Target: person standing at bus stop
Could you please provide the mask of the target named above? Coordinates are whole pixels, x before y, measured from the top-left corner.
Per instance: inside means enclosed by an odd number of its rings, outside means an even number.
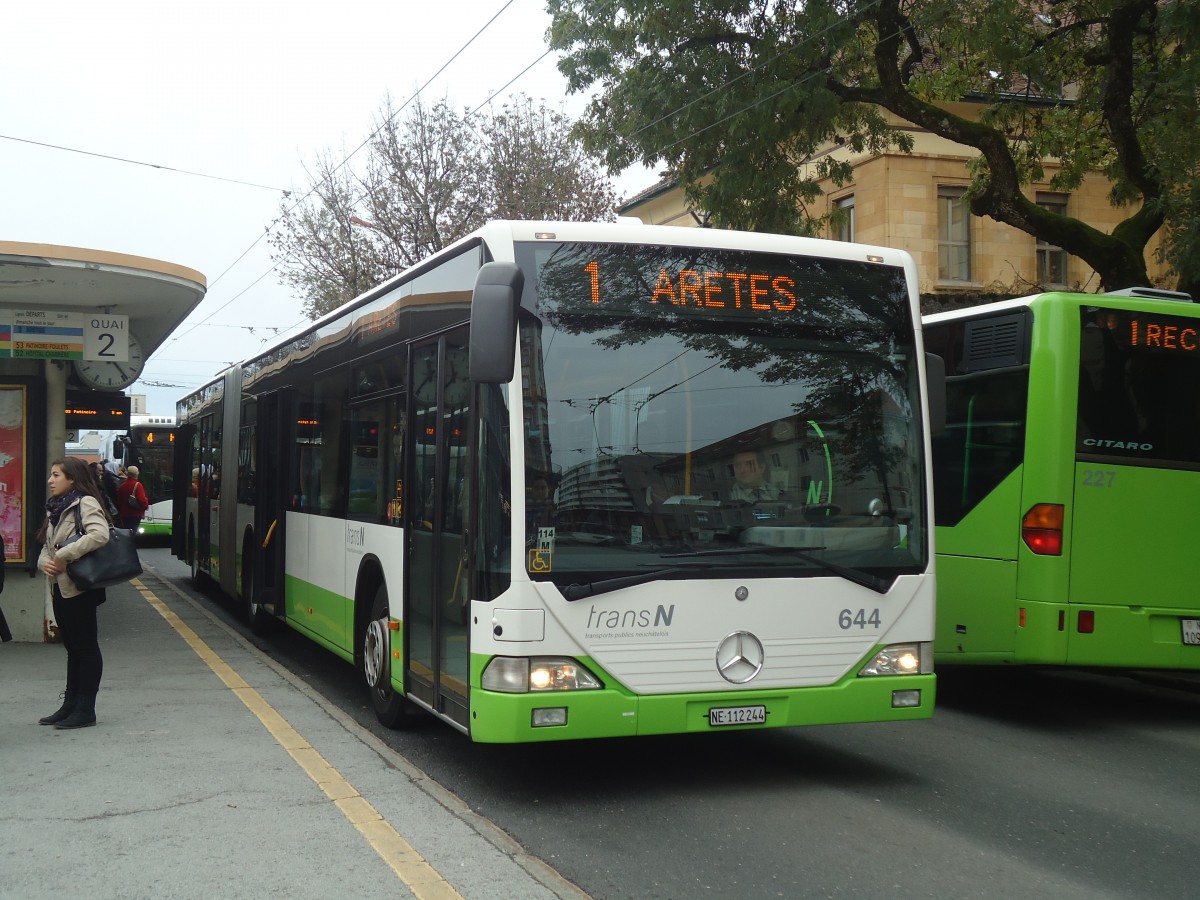
[[[117,506],[121,521],[121,527],[132,530],[136,536],[148,505],[148,499],[144,488],[139,479],[139,467],[130,465],[126,469],[126,478],[118,488],[118,501]]]
[[[103,588],[83,591],[73,582],[67,570],[67,564],[106,544],[109,539],[109,522],[97,484],[87,463],[81,459],[70,457],[53,461],[47,483],[50,495],[46,503],[47,516],[36,537],[42,546],[37,566],[50,580],[54,615],[67,655],[67,678],[62,707],[38,722],[66,730],[96,724],[95,701],[103,671],[103,659],[98,640],[97,609],[107,599]],[[77,531],[76,510],[80,513],[79,523],[83,533],[77,541],[66,543]]]
[[[114,522],[119,521],[119,514],[117,508],[117,480],[115,474],[111,477],[101,462],[92,462],[91,466],[92,472],[100,488],[101,499],[105,501],[106,512]]]

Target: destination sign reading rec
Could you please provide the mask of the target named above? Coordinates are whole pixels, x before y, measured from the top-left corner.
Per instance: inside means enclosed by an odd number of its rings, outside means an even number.
[[[1179,316],[1158,315],[1096,308],[1092,308],[1093,322],[1097,322],[1111,333],[1118,343],[1128,348],[1146,352],[1168,354],[1200,354],[1200,320]]]
[[[1200,352],[1200,322],[1173,318],[1134,316],[1129,321],[1129,342],[1132,347],[1191,353]]]

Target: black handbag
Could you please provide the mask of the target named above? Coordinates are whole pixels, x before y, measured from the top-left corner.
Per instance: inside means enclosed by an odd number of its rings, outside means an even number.
[[[67,564],[67,573],[76,586],[83,591],[113,586],[130,580],[142,574],[143,570],[136,548],[134,533],[130,530],[110,526],[109,542]],[[77,541],[83,534],[82,520],[78,504],[74,509],[76,524],[76,534],[64,541],[63,546]]]

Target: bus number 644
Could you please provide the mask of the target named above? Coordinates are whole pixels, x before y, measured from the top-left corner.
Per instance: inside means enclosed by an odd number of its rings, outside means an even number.
[[[841,629],[846,630],[856,626],[862,630],[870,626],[876,628],[881,626],[880,610],[876,608],[868,612],[864,609],[856,610],[844,609],[839,613],[838,623]]]

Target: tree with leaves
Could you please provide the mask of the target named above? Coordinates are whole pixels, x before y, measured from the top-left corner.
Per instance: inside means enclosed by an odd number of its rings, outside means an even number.
[[[351,157],[337,161],[328,151],[318,156],[310,175],[314,187],[299,201],[285,200],[270,239],[283,281],[302,295],[304,313],[314,319],[438,251],[492,219],[611,220],[617,203],[610,181],[573,133],[571,121],[562,113],[517,94],[498,111],[457,113],[445,99],[428,106],[419,100],[396,110],[389,97],[376,119],[364,165],[357,171]]]
[[[895,117],[973,150],[969,196],[972,213],[1001,221],[1081,258],[1098,273],[1105,290],[1148,283],[1145,249],[1161,230],[1165,252],[1184,289],[1200,287],[1200,199],[1200,121],[1197,116],[1200,4],[1186,0],[617,0],[551,0],[551,45],[564,53],[560,66],[572,91],[596,90],[579,130],[587,149],[602,154],[610,170],[663,163],[691,199],[721,226],[804,233],[819,223],[804,210],[819,195],[822,178],[841,185],[853,178],[849,162],[820,152],[842,142],[861,154],[911,150],[911,135]],[[1101,172],[1111,184],[1110,202],[1126,214],[1111,232],[1040,207],[1021,190],[1044,178],[1048,159],[1059,164],[1049,183],[1055,192],[1076,190],[1087,173]]]

